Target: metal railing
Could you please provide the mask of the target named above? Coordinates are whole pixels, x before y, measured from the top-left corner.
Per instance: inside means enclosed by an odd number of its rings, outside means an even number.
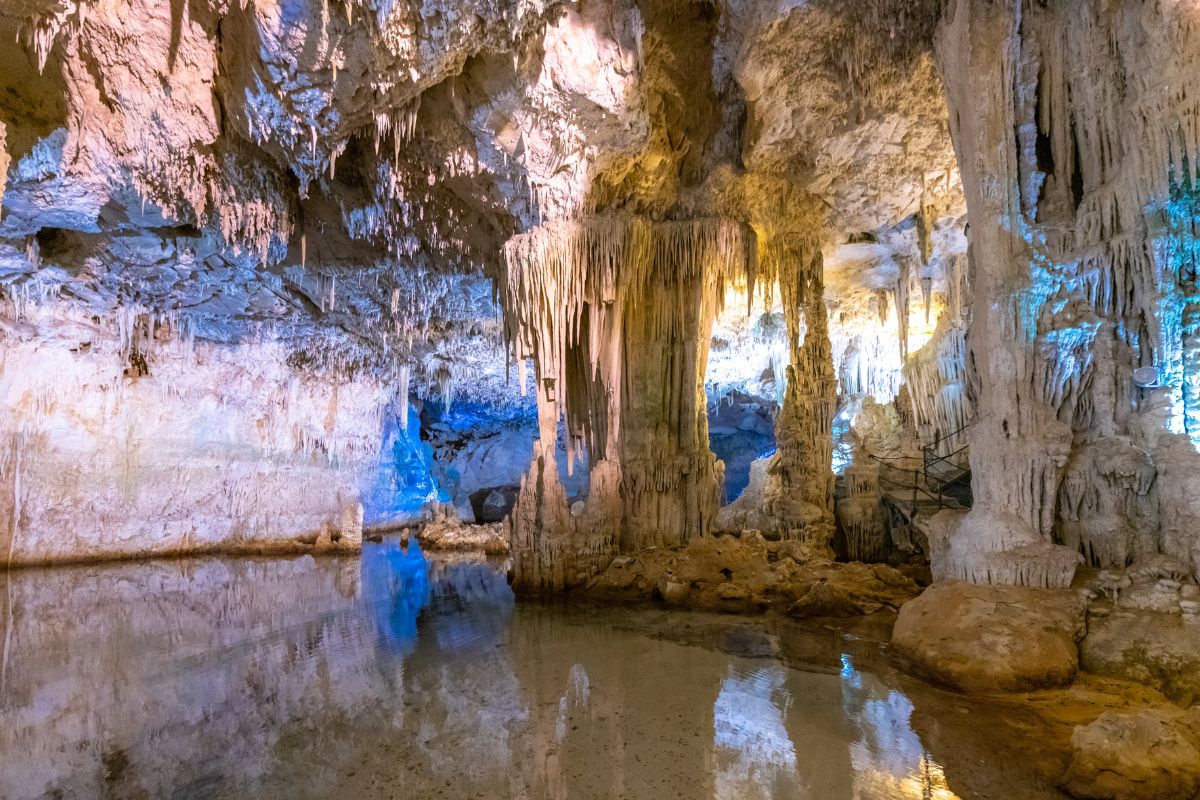
[[[936,493],[930,489],[927,482],[922,480],[924,470],[915,468],[911,469],[897,467],[887,462],[894,461],[911,461],[906,457],[882,457],[870,455],[871,459],[897,472],[906,473],[912,472],[912,483],[899,481],[882,474],[878,475],[880,484],[907,493],[911,493],[911,498],[908,516],[910,520],[915,517],[918,505],[918,498],[923,496],[933,502],[937,502],[939,510],[947,506],[946,499],[940,488]]]
[[[903,456],[883,457],[870,454],[870,458],[883,466],[900,473],[912,473],[912,483],[895,480],[882,474],[878,477],[881,484],[911,494],[908,517],[910,521],[916,516],[919,497],[923,496],[936,503],[938,510],[950,507],[945,489],[970,477],[969,466],[955,460],[969,449],[967,444],[944,456],[937,453],[936,448],[942,442],[961,433],[973,425],[978,420],[972,420],[956,430],[941,436],[929,445],[922,447],[921,468],[899,467],[894,462],[913,462],[915,458]],[[957,498],[953,498],[953,507],[962,508],[961,504]]]

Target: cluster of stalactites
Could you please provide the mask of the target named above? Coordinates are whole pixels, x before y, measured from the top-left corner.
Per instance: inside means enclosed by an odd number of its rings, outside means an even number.
[[[657,222],[630,215],[604,214],[572,221],[552,222],[508,240],[503,251],[504,278],[500,283],[506,347],[511,357],[537,359],[541,399],[553,405],[553,418],[565,417],[573,442],[567,443],[572,452],[585,442],[592,462],[603,459],[618,420],[610,420],[610,398],[621,386],[595,386],[594,376],[615,375],[614,331],[622,325],[627,310],[637,313],[656,341],[679,341],[696,337],[681,309],[649,300],[655,287],[678,287],[708,299],[718,313],[728,281],[753,281],[758,247],[752,228],[727,219],[711,218]]]
[[[933,447],[939,455],[946,456],[959,450],[966,444],[966,428],[974,413],[967,389],[967,348],[964,327],[959,323],[942,322],[929,343],[905,362],[903,372],[912,408],[913,420],[923,446]]]
[[[1015,13],[1015,63],[1005,66],[1017,77],[995,83],[996,91],[1010,92],[1014,85],[1025,87],[1011,97],[988,98],[987,105],[1012,108],[1014,132],[1012,228],[1033,246],[1032,257],[1012,260],[1012,269],[1034,273],[1028,288],[1014,294],[1012,310],[1018,335],[1033,341],[1042,352],[1076,351],[1041,368],[1051,374],[1033,377],[1043,398],[1060,417],[1072,414],[1081,394],[1072,377],[1084,373],[1079,352],[1092,346],[1084,334],[1065,344],[1051,326],[1072,325],[1083,334],[1095,316],[1117,322],[1135,355],[1127,369],[1154,364],[1165,373],[1164,385],[1186,394],[1188,333],[1178,323],[1195,291],[1188,278],[1192,262],[1171,252],[1176,240],[1194,240],[1194,219],[1187,219],[1181,237],[1174,224],[1182,187],[1192,187],[1200,160],[1200,99],[1174,76],[1193,74],[1200,64],[1200,36],[1187,4],[1163,4],[1136,23],[1144,32],[1136,42],[1124,33],[1125,18],[1140,4],[1132,4],[1111,14],[1086,6],[1052,6]],[[1171,90],[1158,90],[1150,74]],[[1120,86],[1119,100],[1109,96]]]
[[[88,3],[76,0],[66,0],[53,5],[42,14],[28,18],[18,31],[18,41],[23,40],[25,45],[35,53],[39,72],[44,72],[50,53],[61,31],[69,25],[73,25],[75,30],[82,30],[87,17]]]

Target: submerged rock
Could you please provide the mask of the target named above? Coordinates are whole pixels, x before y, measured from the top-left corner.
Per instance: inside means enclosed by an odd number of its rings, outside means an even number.
[[[1078,670],[1079,659],[1076,642],[1082,633],[1084,600],[1072,592],[954,582],[932,586],[902,609],[892,635],[892,648],[909,662],[916,672],[934,681],[967,692],[1013,692],[1068,685]]]
[[[1108,711],[1090,724],[1076,727],[1071,738],[1072,758],[1062,788],[1074,797],[1090,800],[1174,800],[1192,797],[1200,786],[1200,751],[1197,747],[1196,732],[1185,725],[1181,719],[1161,710],[1145,709],[1131,712]]]

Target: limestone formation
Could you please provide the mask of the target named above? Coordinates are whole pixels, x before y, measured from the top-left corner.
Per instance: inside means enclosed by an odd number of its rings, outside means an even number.
[[[0,566],[202,552],[357,552],[384,528],[412,530],[425,547],[508,553],[517,591],[569,591],[693,608],[824,618],[899,613],[893,647],[920,675],[974,693],[1064,686],[1083,670],[1152,687],[1183,706],[1200,698],[1200,173],[1200,12],[1187,0],[805,0],[253,0],[10,0],[0,4],[0,491]],[[1134,714],[1084,721],[1065,786],[1083,796],[1189,787],[1189,731]],[[1161,763],[1131,753],[1156,736],[1165,743]],[[558,724],[551,704],[531,724],[542,734]],[[555,770],[547,738],[536,770]]]
[[[1200,731],[1189,727],[1182,716],[1147,710],[1128,712],[1107,712],[1090,724],[1077,727],[1072,734],[1072,759],[1062,787],[1074,797],[1083,799],[1124,798],[1131,800],[1162,800],[1193,796],[1200,784]]]
[[[510,549],[506,533],[500,523],[478,524],[467,524],[461,518],[456,508],[452,505],[435,503],[426,511],[430,518],[417,530],[416,537],[423,547],[433,550],[458,550],[482,552],[491,555],[506,555]]]
[[[1012,692],[1067,685],[1075,676],[1080,662],[1076,642],[1083,632],[1083,603],[1076,594],[1064,591],[1052,592],[1021,587],[981,586],[966,582],[947,582],[933,586],[902,608],[892,636],[892,648],[929,679],[966,692]]]
[[[1150,555],[1167,548],[1162,525],[1188,512],[1182,494],[1155,492],[1156,461],[1176,434],[1195,436],[1191,366],[1193,179],[1197,162],[1196,99],[1181,88],[1200,60],[1200,44],[1189,4],[1126,2],[1105,9],[1085,3],[1037,5],[956,0],[946,7],[936,42],[970,219],[971,295],[967,356],[976,376],[977,420],[968,432],[976,512],[1012,514],[1030,534],[1019,538],[1045,550],[1058,540],[1105,566]],[[984,580],[987,568],[959,563],[950,569]],[[1144,389],[1133,378],[1138,368],[1152,376]],[[1187,457],[1195,470],[1195,448]]]
[[[702,385],[711,328],[727,283],[754,273],[756,243],[751,230],[724,220],[661,222],[611,216],[546,226],[506,244],[506,283],[502,302],[509,311],[508,337],[516,359],[534,358],[541,436],[511,519],[517,582],[525,587],[559,589],[586,580],[618,549],[679,545],[709,532],[720,499],[721,467],[708,446],[706,407]],[[552,451],[562,421],[570,470],[585,453],[593,484],[581,515],[568,512]]]
[[[755,531],[738,538],[724,536],[695,539],[687,547],[650,549],[634,555],[616,557],[609,566],[582,589],[590,597],[659,599],[667,605],[727,611],[764,611],[775,608],[797,618],[820,617],[848,617],[895,611],[919,592],[917,585],[899,571],[886,565],[842,564],[825,557],[825,548],[813,548],[796,539],[770,543]]]

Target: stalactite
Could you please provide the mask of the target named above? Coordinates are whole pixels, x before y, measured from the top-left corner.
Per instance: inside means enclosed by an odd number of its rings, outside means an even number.
[[[411,369],[410,365],[405,364],[398,368],[398,377],[397,400],[400,428],[404,431],[408,431],[409,419],[409,404]]]
[[[931,305],[933,282],[932,276],[925,276],[921,278],[921,287],[923,303],[925,323],[928,325],[930,321]]]
[[[914,425],[923,446],[934,447],[939,455],[945,456],[959,451],[966,444],[967,426],[973,415],[973,409],[967,391],[966,365],[967,351],[963,325],[949,321],[947,316],[939,326],[929,343],[905,362],[903,372],[913,410]]]
[[[900,269],[894,288],[894,303],[897,315],[897,333],[900,349],[900,356],[903,363],[908,357],[908,342],[910,311],[910,261],[906,258],[900,258],[898,261]]]
[[[26,46],[33,50],[35,54],[39,73],[44,73],[49,54],[61,32],[67,27],[72,16],[76,16],[78,30],[82,29],[85,18],[85,3],[69,0],[54,5],[51,12],[26,21],[25,25],[18,31],[18,36],[25,39]]]

